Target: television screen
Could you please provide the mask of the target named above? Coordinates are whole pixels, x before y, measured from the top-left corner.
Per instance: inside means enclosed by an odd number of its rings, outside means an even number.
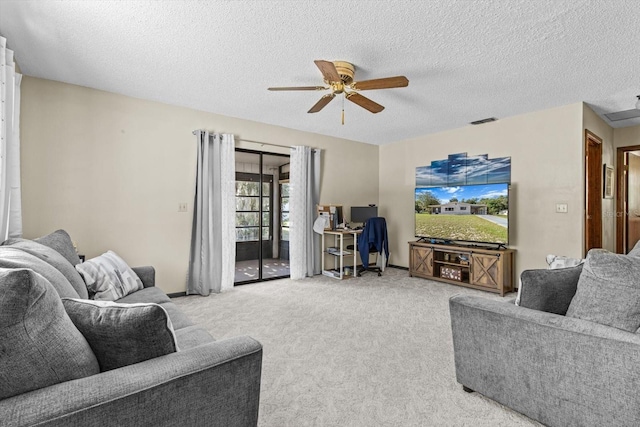
[[[448,241],[460,241],[504,244],[508,244],[509,183],[500,184],[466,185],[445,187],[415,188],[415,236]]]

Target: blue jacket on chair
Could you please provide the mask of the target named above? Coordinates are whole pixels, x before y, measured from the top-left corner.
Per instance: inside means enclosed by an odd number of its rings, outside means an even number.
[[[387,260],[389,256],[388,239],[386,221],[384,217],[374,217],[367,220],[361,235],[359,235],[357,244],[363,266],[366,269],[369,265],[369,254],[375,252],[382,253],[383,249]]]

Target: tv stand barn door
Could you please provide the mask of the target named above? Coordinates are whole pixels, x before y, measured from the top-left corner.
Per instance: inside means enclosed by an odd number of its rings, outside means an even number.
[[[414,246],[410,252],[410,271],[411,275],[426,278],[433,278],[433,248],[425,246]]]
[[[410,248],[410,275],[492,292],[503,295],[514,290],[514,271],[515,251],[511,249],[492,249],[476,247],[449,245],[442,245],[419,242],[409,242]]]

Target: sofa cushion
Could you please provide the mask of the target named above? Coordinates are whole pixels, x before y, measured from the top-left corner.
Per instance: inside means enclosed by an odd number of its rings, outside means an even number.
[[[591,249],[588,254],[578,282],[576,293],[567,311],[567,316],[587,320],[632,332],[636,332],[640,326],[640,258],[632,256],[615,254],[601,249]]]
[[[55,289],[45,278],[29,269],[0,269],[0,400],[5,398],[62,382],[85,377],[99,373],[98,363],[88,343],[69,318]]]
[[[160,289],[156,287],[148,287],[129,294],[115,301],[121,303],[152,303],[161,304],[166,302],[170,302],[169,297]]]
[[[83,278],[86,284],[90,296],[95,300],[114,301],[119,299],[133,292],[143,289],[143,285],[141,281],[134,271],[129,267],[125,261],[112,251],[107,251],[106,253],[77,265],[76,268]]]
[[[9,246],[0,246],[0,268],[24,268],[31,269],[45,278],[55,289],[61,297],[79,298],[79,294],[61,272],[50,264],[37,257],[26,252],[20,249]]]
[[[87,340],[93,351],[103,372],[172,353],[178,350],[175,336],[170,318],[164,309],[157,304],[124,304],[107,301],[97,301],[63,298],[63,304],[70,318]]]
[[[175,330],[176,337],[178,346],[181,350],[185,350],[215,341],[215,339],[205,330],[198,326],[194,325]]]
[[[81,261],[77,253],[69,234],[64,230],[58,230],[44,236],[33,240],[57,251],[63,256],[74,266],[80,263]]]
[[[166,302],[160,304],[166,311],[171,319],[173,325],[175,330],[178,330],[189,326],[193,326],[194,322],[172,302]]]
[[[79,297],[84,299],[88,298],[88,292],[84,281],[73,265],[70,264],[69,261],[56,250],[35,241],[23,239],[15,238],[3,242],[2,245],[19,249],[32,255],[48,263],[62,273],[79,295]]]

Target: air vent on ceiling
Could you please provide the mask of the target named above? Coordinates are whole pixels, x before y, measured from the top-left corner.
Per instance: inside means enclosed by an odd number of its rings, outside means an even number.
[[[640,109],[631,109],[627,110],[618,112],[604,114],[608,120],[613,122],[618,121],[631,119],[640,117]]]
[[[471,122],[469,123],[472,125],[478,125],[495,121],[498,119],[494,117],[489,117],[491,118],[487,118]]]
[[[640,117],[640,95],[636,95],[637,100],[635,106],[635,108],[616,112],[603,114],[607,119],[612,122],[631,119]]]

